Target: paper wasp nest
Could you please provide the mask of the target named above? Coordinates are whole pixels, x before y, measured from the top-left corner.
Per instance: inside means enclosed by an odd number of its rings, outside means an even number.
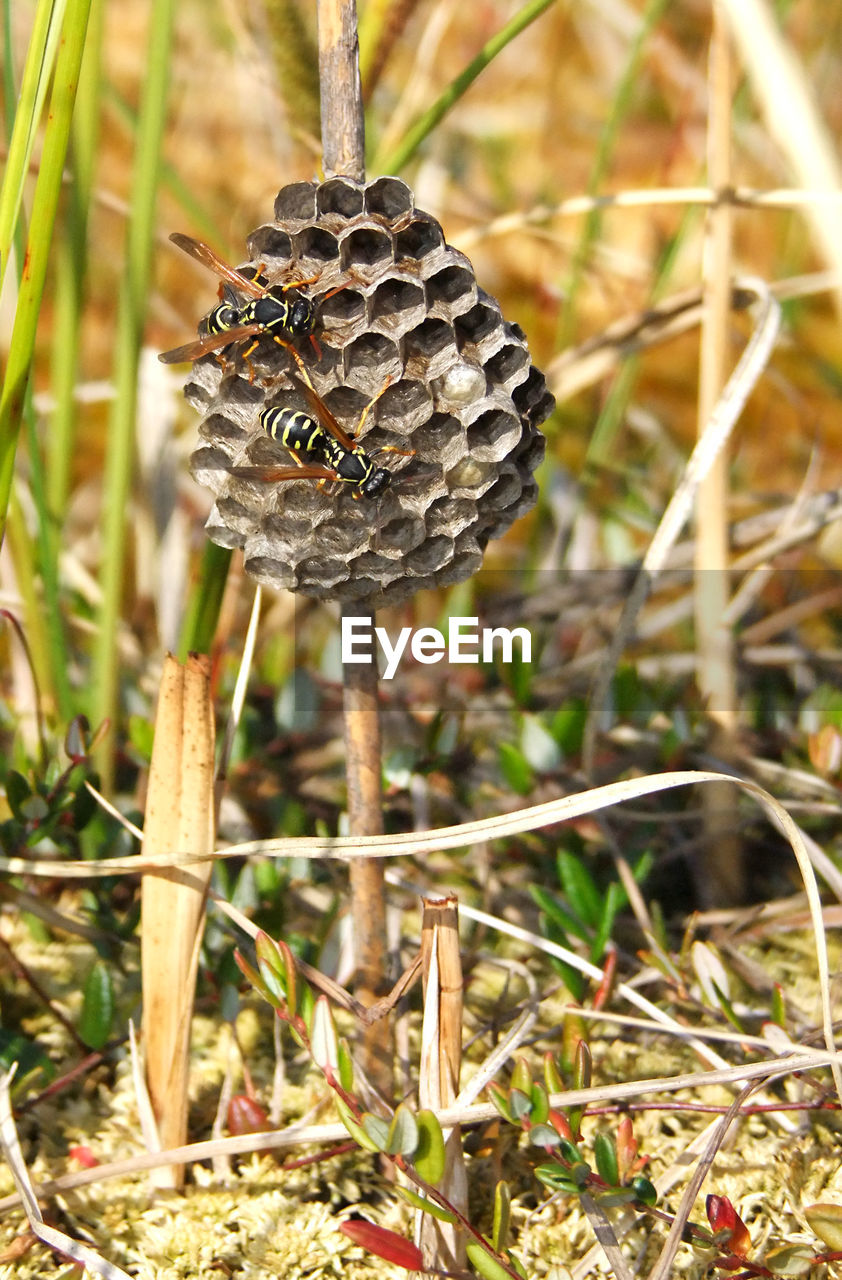
[[[348,484],[302,479],[267,483],[230,474],[232,468],[290,464],[290,453],[261,429],[258,414],[266,405],[306,409],[293,382],[297,370],[289,351],[264,334],[252,352],[242,340],[221,359],[209,354],[197,362],[185,394],[204,417],[191,466],[197,479],[212,490],[216,500],[207,524],[208,537],[222,546],[244,549],[246,571],[262,583],[372,608],[401,601],[420,588],[457,582],[478,570],[486,545],[535,504],[538,489],[532,474],[544,455],[544,440],[537,428],[555,406],[543,377],[532,364],[523,331],[503,319],[498,303],[478,287],[469,259],[446,244],[438,221],[415,207],[411,190],[397,178],[380,178],[363,185],[341,177],[319,184],[295,183],[277,195],[274,222],[261,226],[248,240],[251,261],[270,282],[308,281],[301,289],[317,302],[316,346],[303,337],[294,341],[313,387],[350,437],[368,403],[382,391],[366,420],[361,440],[366,455],[393,473],[393,482],[377,498],[355,497]]]

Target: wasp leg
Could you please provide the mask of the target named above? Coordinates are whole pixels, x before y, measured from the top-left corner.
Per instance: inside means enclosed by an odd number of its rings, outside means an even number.
[[[370,411],[392,383],[392,379],[390,375],[385,381],[381,388],[369,402],[362,413],[356,429],[356,435],[359,436]]]
[[[415,457],[415,450],[405,451],[399,449],[395,446],[381,446],[377,451],[378,454],[388,452],[396,454],[400,456],[409,457]]]

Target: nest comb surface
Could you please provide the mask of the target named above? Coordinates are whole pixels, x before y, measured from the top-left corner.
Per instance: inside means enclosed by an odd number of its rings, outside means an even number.
[[[317,302],[320,358],[304,339],[296,343],[313,387],[348,434],[354,436],[364,408],[382,391],[366,420],[361,442],[368,456],[394,473],[394,481],[379,498],[354,498],[350,485],[297,479],[271,484],[230,475],[230,467],[289,464],[289,454],[261,430],[257,416],[265,405],[305,408],[289,374],[296,369],[290,353],[266,335],[244,360],[248,344],[197,361],[185,395],[204,416],[199,430],[203,444],[190,459],[194,476],[216,496],[206,528],[214,543],[244,550],[246,571],[262,583],[372,608],[402,601],[421,587],[457,583],[479,569],[486,544],[534,504],[538,490],[532,474],[544,455],[544,440],[537,428],[555,406],[541,373],[532,365],[523,331],[503,319],[498,302],[478,287],[469,259],[446,244],[439,222],[415,206],[411,190],[397,178],[382,178],[363,184],[336,177],[321,184],[295,183],[278,193],[274,220],[249,236],[250,261],[273,283],[316,278],[307,288]]]

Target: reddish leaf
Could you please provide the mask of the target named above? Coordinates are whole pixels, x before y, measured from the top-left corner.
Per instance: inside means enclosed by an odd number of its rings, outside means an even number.
[[[728,1198],[710,1194],[706,1199],[706,1213],[712,1229],[716,1232],[725,1230],[732,1231],[735,1224],[737,1215],[733,1205]]]
[[[551,1108],[548,1113],[547,1121],[561,1137],[571,1141],[573,1140],[573,1133],[566,1116],[562,1113],[555,1109]]]
[[[620,1118],[618,1125],[616,1142],[620,1181],[623,1182],[634,1166],[637,1155],[638,1145],[633,1133],[632,1121],[630,1116],[626,1115]]]
[[[363,1218],[349,1218],[339,1223],[339,1229],[352,1240],[373,1254],[408,1270],[425,1270],[425,1265],[421,1251],[415,1244],[394,1232],[379,1226]]]
[[[711,1194],[706,1201],[706,1212],[712,1229],[717,1233],[727,1233],[725,1243],[735,1257],[745,1259],[752,1242],[748,1230],[729,1199]],[[716,1265],[723,1266],[721,1261]]]
[[[235,1136],[269,1131],[271,1127],[266,1112],[257,1102],[245,1095],[233,1095],[229,1101],[227,1113],[227,1120],[229,1132]]]
[[[717,1270],[732,1272],[740,1271],[744,1269],[746,1262],[745,1258],[733,1254],[716,1259],[715,1266]]]

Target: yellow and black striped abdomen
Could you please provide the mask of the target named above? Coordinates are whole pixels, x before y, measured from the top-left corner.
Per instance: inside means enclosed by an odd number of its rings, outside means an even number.
[[[260,414],[260,423],[267,434],[290,451],[297,453],[324,454],[325,431],[317,421],[305,412],[277,406],[263,409]]]

